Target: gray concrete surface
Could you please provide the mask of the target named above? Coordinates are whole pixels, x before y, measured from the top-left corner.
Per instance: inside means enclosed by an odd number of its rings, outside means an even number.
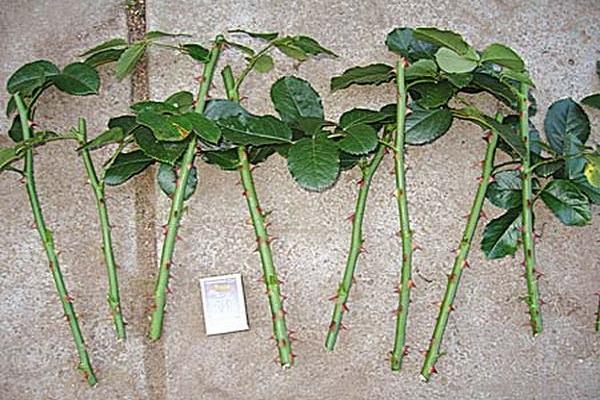
[[[441,374],[425,385],[417,378],[422,358],[419,352],[428,342],[452,259],[476,185],[477,170],[472,167],[485,150],[477,128],[457,122],[450,133],[432,146],[410,149],[408,183],[415,240],[425,249],[415,255],[416,283],[409,320],[408,343],[412,350],[401,373],[390,373],[386,358],[392,344],[396,296],[392,290],[398,274],[397,212],[392,194],[391,159],[386,159],[374,182],[364,226],[368,254],[362,256],[344,331],[332,355],[322,349],[332,305],[326,300],[334,291],[344,264],[351,229],[345,217],[352,211],[358,174],[344,174],[336,187],[319,195],[300,191],[289,177],[283,160],[275,157],[255,171],[256,184],[264,208],[273,210],[271,233],[280,239],[274,243],[275,262],[286,283],[288,322],[299,340],[293,343],[299,364],[283,372],[272,360],[277,354],[270,338],[270,318],[259,277],[260,266],[236,174],[201,165],[199,190],[189,203],[175,257],[174,275],[163,341],[150,347],[143,341],[145,297],[153,277],[137,266],[134,212],[132,184],[112,196],[115,231],[130,337],[126,344],[115,344],[104,301],[104,271],[95,231],[82,226],[96,227],[95,212],[77,160],[71,151],[52,146],[41,152],[38,174],[50,225],[55,229],[63,261],[101,381],[95,389],[86,389],[76,374],[70,336],[62,321],[38,239],[26,228],[30,221],[24,193],[14,178],[0,175],[0,215],[6,234],[0,237],[0,307],[2,318],[0,348],[7,361],[0,366],[0,399],[92,398],[161,399],[382,399],[395,398],[442,399],[592,399],[600,397],[599,336],[591,330],[600,281],[599,210],[594,208],[594,223],[583,228],[564,228],[543,208],[536,215],[544,235],[538,245],[539,266],[546,276],[540,283],[544,301],[545,334],[533,340],[528,331],[520,259],[486,262],[476,248],[470,258],[472,269],[465,274],[443,345],[448,354],[437,363]],[[294,73],[311,81],[322,94],[329,118],[353,106],[379,106],[393,99],[392,87],[350,89],[333,95],[328,93],[328,78],[355,64],[394,60],[382,44],[386,33],[397,25],[435,25],[456,29],[478,47],[494,41],[509,44],[524,54],[538,85],[537,95],[541,110],[567,93],[577,98],[600,87],[593,73],[593,64],[600,56],[600,7],[595,1],[488,1],[326,2],[232,1],[213,2],[185,1],[179,3],[147,1],[149,29],[189,32],[203,42],[232,27],[310,34],[338,53],[341,59],[309,61],[295,70],[290,62],[278,56],[276,70],[266,75],[253,75],[243,89],[250,110],[271,111],[267,96],[270,85],[279,75]],[[127,32],[121,2],[113,1],[98,5],[69,1],[60,3],[33,2],[5,5],[0,12],[1,81],[21,62],[42,56],[63,62],[91,43]],[[240,271],[244,274],[251,331],[215,337],[205,337],[197,283],[199,277]],[[127,108],[127,86],[106,78],[103,97],[70,103],[55,94],[39,114],[56,126],[71,123],[80,112],[88,112],[93,127],[100,128],[112,112]],[[194,90],[196,72],[187,60],[158,50],[150,54],[150,96],[160,98],[180,89]],[[159,241],[168,205],[165,196],[156,195],[156,237]],[[69,167],[61,171],[51,170],[54,157],[64,157]],[[240,62],[236,56],[228,53],[223,62]],[[19,18],[34,19],[24,30]],[[164,375],[153,369],[164,364]],[[600,141],[597,127],[592,140]],[[600,127],[597,112],[592,122]]]

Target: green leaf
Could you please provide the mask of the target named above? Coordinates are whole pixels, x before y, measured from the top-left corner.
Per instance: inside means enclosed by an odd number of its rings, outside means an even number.
[[[153,163],[153,160],[139,150],[128,152],[129,153],[120,153],[116,158],[112,165],[106,170],[104,181],[107,185],[114,186],[119,185],[125,182],[135,175],[140,173]]]
[[[238,102],[234,102],[229,100],[221,99],[214,99],[207,102],[204,112],[204,116],[214,121],[221,119],[233,117],[240,117],[244,118],[252,115],[242,107]]]
[[[392,81],[395,76],[394,68],[388,65],[379,63],[380,64],[372,64],[364,67],[358,66],[345,70],[340,76],[336,76],[331,79],[330,88],[332,92],[338,90],[346,88],[354,84],[359,85],[378,85]]]
[[[304,61],[311,56],[315,56],[321,54],[325,54],[334,57],[338,56],[330,50],[323,47],[315,40],[306,36],[287,36],[275,40],[272,42],[276,48],[289,57],[290,57],[299,61]]]
[[[148,111],[159,114],[176,114],[180,111],[175,105],[165,102],[161,102],[157,101],[147,100],[148,101],[143,101],[132,104],[130,107],[135,113],[141,113],[145,111]]]
[[[481,57],[481,61],[484,62],[488,61],[504,67],[506,67],[518,72],[522,72],[525,68],[525,64],[519,55],[512,49],[504,45],[497,43],[493,43],[484,49]]]
[[[438,50],[439,46],[416,38],[413,29],[409,28],[396,28],[387,35],[386,40],[386,44],[389,50],[406,58],[410,62],[415,62],[421,59],[433,59],[436,52]]]
[[[486,194],[487,199],[493,204],[498,207],[506,209],[516,208],[520,206],[522,202],[522,183],[519,171],[511,170],[513,171],[503,171],[495,174],[493,182],[489,184]]]
[[[11,139],[15,142],[21,142],[23,139],[22,132],[22,128],[21,121],[19,115],[15,115],[13,118],[11,126],[9,129],[8,134]]]
[[[138,124],[143,125],[151,129],[154,135],[158,140],[165,141],[180,141],[185,139],[189,134],[193,128],[192,124],[186,117],[177,115],[169,116],[164,116],[155,112],[146,110],[138,114],[136,121]]]
[[[255,51],[251,48],[236,42],[228,41],[226,39],[225,43],[230,46],[234,48],[239,50],[245,54],[251,57],[255,56]]]
[[[576,155],[581,153],[584,145],[588,139],[590,134],[590,125],[588,117],[581,107],[571,98],[557,100],[548,109],[544,122],[544,128],[547,139],[552,149],[558,153],[567,157],[565,164],[565,171],[568,178],[573,178],[579,175],[583,169],[585,164],[585,158]]]
[[[15,147],[10,147],[6,148],[0,148],[0,172],[4,170],[7,167],[13,162],[21,158],[21,155],[18,154]]]
[[[276,150],[273,146],[263,146],[261,147],[252,147],[248,152],[248,156],[250,164],[256,165],[267,160],[271,155],[275,154]]]
[[[108,49],[91,55],[84,60],[84,63],[89,65],[95,68],[105,64],[118,61],[122,54],[124,53],[125,49]]]
[[[521,235],[520,231],[521,225],[521,208],[512,208],[499,217],[490,221],[485,227],[481,243],[481,248],[487,259],[497,259],[502,258],[508,255],[514,255],[518,247],[519,239]]]
[[[507,83],[501,82],[498,76],[495,76],[486,71],[478,72],[479,70],[473,73],[473,78],[468,87],[476,92],[481,91],[485,91],[489,93],[499,100],[513,109],[517,111],[518,107],[517,98],[515,93]]]
[[[321,191],[333,185],[336,180],[339,173],[340,163],[337,145],[324,135],[317,135],[311,138],[305,138],[298,141],[290,148],[288,156],[288,168],[290,172],[299,185],[305,189],[312,191]]]
[[[595,154],[589,154],[585,155],[585,157],[587,162],[584,170],[584,174],[590,184],[595,187],[600,188],[600,152]]]
[[[122,116],[114,117],[110,119],[107,125],[109,129],[116,128],[121,128],[123,131],[125,137],[130,135],[138,126],[136,122],[136,117],[131,115],[124,115]]]
[[[414,30],[414,35],[416,39],[422,40],[447,48],[460,55],[464,55],[469,51],[470,47],[459,34],[448,30],[442,30],[432,27],[419,27]]]
[[[79,55],[79,57],[84,57],[99,53],[106,50],[119,49],[125,47],[129,44],[125,39],[121,38],[114,38],[106,41],[90,49]]]
[[[178,172],[177,174],[178,167],[167,164],[161,163],[158,170],[157,181],[163,193],[170,198],[172,198],[175,192],[177,186]],[[192,167],[189,174],[186,186],[184,190],[184,201],[188,200],[194,193],[196,189],[198,181],[196,167]]]
[[[427,59],[420,59],[414,63],[409,65],[405,72],[405,79],[408,81],[419,79],[430,78],[436,78],[438,74],[438,69],[436,64],[433,60]]]
[[[189,55],[193,59],[202,63],[207,63],[210,57],[210,53],[208,49],[198,44],[189,43],[191,44],[185,44],[181,45],[185,53]]]
[[[279,34],[276,32],[252,32],[241,29],[233,29],[235,30],[230,30],[227,32],[232,33],[242,33],[254,38],[262,39],[267,41],[271,41],[277,38]]]
[[[346,112],[340,117],[339,124],[342,129],[347,129],[351,127],[363,124],[370,124],[378,122],[383,120],[387,117],[385,114],[378,111],[366,109],[356,108]]]
[[[165,100],[164,104],[172,106],[176,109],[178,113],[185,113],[191,111],[193,107],[194,103],[194,95],[187,91],[180,91],[175,93],[170,96]]]
[[[560,221],[566,225],[572,225],[579,226],[587,224],[591,219],[591,212],[588,198],[578,189],[576,185],[566,180],[561,180],[557,179],[549,182],[540,195],[543,201]]]
[[[89,150],[93,150],[104,146],[110,144],[121,142],[125,137],[123,129],[119,127],[115,127],[107,130],[96,137],[93,140],[89,141],[82,146],[78,148],[78,150],[85,149]]]
[[[531,87],[535,87],[535,84],[529,75],[526,71],[520,72],[509,69],[503,69],[499,75],[501,81],[510,81],[510,80],[521,83],[525,83]]]
[[[266,73],[273,69],[274,65],[274,61],[273,61],[272,57],[266,54],[264,54],[259,57],[255,60],[254,68],[257,72],[262,73]]]
[[[7,90],[9,94],[14,94],[18,92],[23,96],[30,96],[34,90],[41,87],[51,78],[56,75],[60,74],[60,70],[52,62],[45,60],[39,60],[22,66],[10,76],[7,82]]]
[[[211,120],[200,114],[195,112],[189,112],[184,115],[190,122],[192,124],[194,132],[202,139],[210,143],[217,144],[221,136],[221,130],[217,124]]]
[[[600,109],[600,93],[595,93],[597,94],[592,94],[585,97],[581,100],[581,104],[598,109]]]
[[[157,160],[161,162],[173,165],[181,156],[187,148],[187,141],[175,142],[165,142],[157,140],[150,129],[140,125],[134,132],[135,140],[137,144],[147,156]]]
[[[121,80],[126,76],[133,71],[137,63],[141,59],[145,52],[146,48],[146,43],[141,42],[139,43],[135,43],[126,49],[123,53],[119,58],[116,65],[115,69],[116,79]]]
[[[436,62],[444,72],[458,74],[470,72],[476,68],[478,64],[477,62],[448,48],[442,47],[437,52],[435,55]]]
[[[590,200],[591,204],[600,204],[600,188],[591,185],[585,176],[582,175],[570,181]]]
[[[377,132],[371,126],[364,124],[357,124],[344,129],[346,136],[338,142],[337,142],[340,149],[347,153],[354,155],[362,155],[367,154],[375,149],[378,143]]]
[[[214,151],[206,152],[202,153],[202,157],[205,162],[216,165],[223,170],[230,171],[237,170],[240,164],[237,149],[229,149],[231,150],[219,151]]]
[[[433,109],[429,110],[415,105],[411,107],[412,112],[406,117],[405,126],[405,139],[407,144],[414,145],[420,145],[430,143],[436,140],[448,131],[452,124],[452,113],[446,108]]]
[[[314,118],[324,120],[324,113],[321,99],[318,94],[308,82],[302,79],[292,76],[285,76],[276,81],[271,88],[270,95],[275,108],[283,121],[289,124],[298,126],[300,118]]]
[[[435,83],[422,83],[412,86],[409,91],[412,99],[422,107],[431,109],[440,107],[448,103],[455,93],[454,85],[447,81],[442,81]]]
[[[292,136],[291,129],[285,124],[273,116],[267,115],[265,116],[252,116],[244,119],[236,117],[221,119],[217,122],[221,129],[224,138],[233,143],[241,145],[253,145],[257,146],[269,144],[284,143],[290,143]]]
[[[6,117],[10,118],[12,114],[16,112],[17,110],[16,103],[14,99],[14,96],[10,96],[10,97],[7,103],[6,110]]]
[[[456,87],[460,89],[464,88],[465,87],[471,83],[473,78],[473,74],[469,73],[462,73],[460,74],[447,74],[446,77],[450,83],[451,83]]]
[[[190,37],[191,35],[183,33],[172,33],[155,30],[156,31],[148,31],[144,36],[145,39],[149,40],[153,40],[161,38],[170,37]]]
[[[95,68],[85,63],[78,62],[67,65],[60,74],[52,77],[52,80],[58,89],[64,92],[72,95],[81,96],[97,94],[100,86],[100,78]]]
[[[340,170],[343,171],[349,170],[355,167],[360,161],[363,157],[350,154],[343,151],[339,151],[340,165]]]

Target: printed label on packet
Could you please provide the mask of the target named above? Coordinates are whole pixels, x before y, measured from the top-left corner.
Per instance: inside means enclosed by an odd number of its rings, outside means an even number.
[[[241,331],[249,329],[241,274],[232,274],[205,278],[200,279],[200,284],[206,335],[213,335]]]

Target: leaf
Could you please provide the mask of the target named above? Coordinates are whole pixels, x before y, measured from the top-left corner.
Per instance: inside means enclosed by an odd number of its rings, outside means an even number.
[[[241,29],[233,29],[235,30],[230,30],[227,32],[232,33],[242,33],[254,38],[262,39],[267,41],[271,41],[277,38],[279,34],[276,32],[262,32],[260,33],[256,32],[252,32]]]
[[[267,73],[273,68],[274,64],[272,57],[266,54],[264,54],[259,57],[255,60],[254,68],[257,72],[262,73]]]
[[[437,77],[438,73],[438,69],[436,64],[433,60],[427,59],[421,59],[409,65],[405,72],[405,78],[407,81],[426,78],[433,78]]]
[[[118,155],[113,163],[106,171],[104,181],[107,185],[114,186],[119,185],[125,182],[135,175],[140,173],[153,163],[153,160],[139,150],[137,150],[126,153],[123,152]]]
[[[84,63],[89,65],[95,68],[105,64],[118,61],[118,60],[124,52],[124,49],[108,49],[103,51],[93,54],[85,59]]]
[[[422,107],[431,109],[440,107],[448,103],[455,93],[453,85],[447,81],[441,81],[437,83],[422,83],[412,86],[409,91],[412,99]]]
[[[140,126],[135,130],[134,135],[136,143],[146,155],[161,162],[173,165],[181,156],[187,148],[187,141],[175,142],[163,142],[156,139],[151,130],[143,126]]]
[[[109,144],[117,143],[122,141],[125,137],[123,129],[119,127],[115,127],[107,130],[102,133],[93,139],[94,140],[89,141],[82,146],[77,149],[78,150],[86,149],[89,150],[93,150]]]
[[[406,117],[405,124],[405,139],[407,144],[414,145],[420,145],[430,143],[436,140],[448,131],[452,124],[452,113],[446,108],[442,108],[429,110],[416,106],[411,106],[412,112]]]
[[[442,30],[432,27],[419,27],[414,30],[414,34],[415,38],[429,42],[447,48],[460,55],[464,55],[469,51],[470,47],[459,34],[448,30]]]
[[[307,190],[314,191],[321,191],[333,185],[336,180],[339,173],[339,157],[337,145],[324,135],[317,135],[311,138],[304,138],[293,144],[289,151],[288,158],[288,169],[300,186]]]
[[[566,225],[574,225],[579,226],[587,224],[591,219],[591,212],[588,198],[570,181],[557,179],[548,183],[544,190],[541,192],[540,196],[543,201],[560,221]]]
[[[598,109],[600,109],[600,93],[595,93],[597,94],[592,94],[585,97],[581,100],[581,104]]]
[[[211,120],[200,114],[195,112],[189,112],[184,115],[191,123],[194,131],[200,138],[210,143],[217,144],[221,136],[221,130],[217,124]]]
[[[146,110],[139,113],[136,119],[137,123],[145,126],[151,129],[156,139],[163,141],[180,141],[185,139],[189,134],[192,129],[192,124],[185,117],[176,115],[172,116],[164,116],[155,112]]]
[[[592,186],[589,182],[586,177],[582,175],[570,181],[572,183],[589,199],[592,204],[600,204],[600,188]]]
[[[519,171],[503,171],[495,174],[493,182],[489,184],[486,194],[486,198],[493,204],[498,207],[506,209],[516,208],[520,206],[522,202],[522,183]]]
[[[580,174],[584,167],[585,163],[585,159],[581,156],[577,156],[582,150],[584,145],[588,139],[590,134],[590,125],[588,117],[581,107],[575,101],[570,98],[555,101],[548,109],[544,122],[544,129],[549,144],[558,154],[566,156],[565,171],[568,178],[573,178]]]
[[[260,147],[253,147],[249,150],[248,154],[249,162],[254,165],[256,165],[267,160],[271,155],[275,154],[276,150],[273,146],[264,146]]]
[[[530,118],[528,124],[531,157],[532,159],[532,163],[537,162],[540,157],[541,151],[542,151],[540,134],[537,128]],[[520,138],[521,135],[520,130],[520,120],[518,115],[509,115],[503,118],[502,125],[510,129],[512,136]],[[497,147],[512,157],[518,157],[518,154],[501,137]]]
[[[153,40],[161,38],[170,37],[190,37],[191,35],[183,33],[172,33],[161,31],[155,30],[153,31],[148,31],[144,36],[145,39],[149,40]]]
[[[62,91],[71,95],[82,96],[94,94],[97,94],[100,86],[100,78],[95,68],[85,63],[77,62],[68,65],[64,68],[61,74],[52,77],[52,80],[57,88]]]
[[[242,119],[238,117],[233,117],[217,120],[225,139],[236,144],[245,145],[253,145],[258,146],[267,144],[286,143],[291,143],[292,133],[289,127],[273,116],[267,115],[265,116],[253,116]]]
[[[343,171],[349,170],[356,166],[362,158],[361,156],[358,156],[347,153],[343,151],[339,151],[340,165],[340,170]]]
[[[136,122],[136,117],[131,115],[124,115],[122,116],[114,117],[109,120],[108,125],[109,128],[120,128],[123,130],[124,136],[128,136],[133,133],[134,129],[135,129],[139,126]]]
[[[488,260],[502,258],[508,255],[514,255],[518,247],[519,239],[521,235],[520,230],[522,222],[521,219],[521,208],[512,208],[499,217],[492,220],[485,226],[481,243],[481,248]]]
[[[342,129],[347,129],[351,127],[363,124],[370,124],[378,122],[383,120],[387,117],[385,114],[374,110],[356,108],[346,112],[340,117],[339,124]]]
[[[115,49],[119,49],[127,46],[128,42],[122,38],[114,38],[106,41],[80,54],[79,57],[84,57],[92,55],[106,50]]]
[[[456,87],[460,89],[464,88],[465,87],[471,83],[473,78],[473,74],[469,73],[462,73],[460,74],[447,74],[446,77],[450,83],[451,83]]]
[[[338,142],[337,143],[341,150],[352,155],[362,155],[367,154],[375,149],[378,143],[377,132],[371,126],[364,124],[358,124],[345,129],[345,137]]]
[[[7,82],[7,90],[9,94],[14,94],[18,92],[23,96],[29,96],[36,89],[41,87],[53,76],[60,74],[60,70],[52,62],[45,60],[39,60],[24,65],[15,71],[10,77]]]
[[[336,54],[320,45],[316,40],[306,36],[287,36],[275,40],[272,42],[278,50],[279,50],[287,56],[300,61],[304,61],[311,56],[315,56],[321,54],[325,54],[333,57],[337,57]]]
[[[337,90],[344,89],[354,84],[359,85],[378,85],[392,81],[395,76],[394,68],[388,65],[379,63],[380,64],[372,64],[364,67],[358,66],[345,70],[340,76],[336,76],[331,79],[330,88],[332,92]]]
[[[409,28],[396,28],[387,35],[386,40],[386,44],[389,50],[406,58],[410,62],[414,62],[423,59],[433,59],[435,54],[439,47],[440,46],[416,38],[413,29]]]
[[[12,114],[16,112],[17,110],[16,103],[14,99],[14,96],[10,96],[10,97],[7,103],[6,110],[6,117],[10,118]]]
[[[176,114],[180,111],[175,105],[164,102],[147,100],[132,104],[130,107],[135,113],[141,113],[145,111],[148,111],[159,114]]]
[[[587,161],[586,165],[584,169],[584,174],[590,184],[595,187],[600,188],[600,152],[595,154],[590,154],[584,155]]]
[[[185,52],[193,59],[202,63],[207,63],[210,57],[210,53],[208,49],[198,44],[189,43],[191,44],[185,44],[181,45]]]
[[[442,47],[436,52],[435,57],[437,63],[442,70],[449,73],[453,73],[457,74],[470,72],[474,70],[478,65],[477,61],[472,60],[448,48]]]
[[[9,147],[5,148],[0,148],[0,172],[4,170],[7,167],[13,162],[21,158],[21,155],[18,154],[15,147]]]
[[[14,115],[13,120],[8,132],[9,137],[15,142],[20,142],[23,140],[22,127],[21,121],[19,115]]]
[[[225,43],[230,46],[234,48],[239,50],[248,56],[252,57],[255,55],[255,51],[251,48],[236,42],[228,41],[226,39]]]
[[[481,61],[484,62],[488,61],[504,67],[506,67],[518,72],[524,71],[525,65],[520,56],[512,49],[504,45],[497,43],[492,43],[484,49],[481,57]]]
[[[221,119],[233,117],[247,117],[252,115],[242,107],[238,102],[234,102],[229,100],[221,99],[214,99],[207,102],[204,112],[204,116],[210,119],[215,121]]]
[[[531,87],[535,87],[535,84],[529,75],[526,71],[520,72],[515,71],[510,69],[503,69],[499,75],[501,81],[509,81],[511,80],[520,83],[525,83]]]
[[[177,170],[180,168],[167,164],[161,163],[158,170],[157,181],[163,193],[171,199],[176,191],[178,175]],[[184,201],[188,200],[194,193],[196,189],[198,181],[196,167],[191,167],[184,193]]]
[[[298,126],[300,118],[316,118],[324,121],[324,113],[321,99],[318,94],[308,82],[302,79],[292,76],[285,76],[276,81],[271,88],[270,95],[275,108],[282,120],[286,123]]]
[[[239,166],[239,159],[238,154],[236,149],[231,149],[224,151],[214,151],[206,152],[202,153],[203,160],[209,164],[213,164],[218,166],[222,169],[227,171],[236,170]]]
[[[175,108],[177,112],[181,113],[185,113],[191,111],[193,107],[194,103],[194,95],[187,91],[180,91],[173,94],[166,99],[164,103]]]
[[[499,100],[513,109],[517,111],[518,107],[516,94],[513,92],[508,84],[500,81],[499,77],[494,76],[487,72],[478,72],[479,70],[473,73],[473,78],[471,84],[469,84],[469,88],[475,89],[475,92],[481,91],[485,91],[489,93]]]
[[[137,63],[141,59],[145,52],[146,48],[146,43],[142,42],[138,43],[135,43],[126,49],[117,61],[115,69],[116,79],[121,80],[126,76],[133,71]]]

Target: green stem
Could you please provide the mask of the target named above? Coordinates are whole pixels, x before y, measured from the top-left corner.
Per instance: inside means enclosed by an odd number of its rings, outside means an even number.
[[[197,140],[193,134],[183,156],[166,228],[166,235],[162,249],[159,270],[154,292],[154,308],[151,317],[151,322],[149,338],[152,342],[161,338],[163,324],[170,268],[179,226],[184,209],[184,200],[185,190],[195,157]],[[216,39],[215,44],[211,50],[209,61],[205,66],[194,112],[203,113],[206,102],[207,95],[211,85],[216,65],[221,51],[224,38],[220,34]]]
[[[40,236],[49,262],[49,266],[53,277],[57,292],[58,292],[65,316],[69,324],[79,357],[79,363],[78,367],[83,373],[85,378],[90,386],[96,385],[96,378],[93,371],[75,311],[72,303],[72,299],[69,295],[61,272],[56,252],[52,233],[46,226],[36,188],[34,174],[34,169],[33,150],[30,148],[26,150],[24,171],[27,191],[36,226]],[[24,141],[31,138],[31,132],[29,127],[28,112],[18,93],[14,95],[21,122]]]
[[[397,313],[396,330],[394,344],[391,354],[391,370],[396,371],[401,369],[403,358],[406,351],[405,346],[406,329],[410,297],[412,265],[412,232],[410,226],[408,210],[404,160],[406,103],[407,97],[405,82],[405,61],[402,57],[396,64],[397,73],[396,77],[397,89],[397,109],[396,134],[394,140],[394,154],[396,185],[396,195],[399,214],[399,220],[402,239],[402,264],[398,289],[399,295],[399,303]]]
[[[366,203],[372,179],[382,160],[385,153],[385,146],[379,143],[377,151],[367,166],[362,168],[362,178],[359,185],[358,196],[356,202],[355,210],[352,216],[352,230],[350,248],[348,254],[346,265],[342,280],[338,287],[335,297],[334,309],[331,322],[327,333],[325,346],[328,351],[333,351],[336,343],[339,332],[342,327],[342,321],[344,312],[348,309],[346,305],[354,279],[354,275],[358,259],[361,252],[363,243],[362,228]]]
[[[525,273],[528,293],[527,302],[529,310],[531,327],[534,336],[542,332],[543,328],[540,307],[539,293],[535,271],[536,262],[535,255],[535,246],[533,234],[533,221],[532,174],[532,170],[530,167],[530,140],[528,118],[528,93],[529,87],[525,84],[521,84],[519,95],[520,129],[521,138],[525,146],[525,155],[522,159],[522,169],[521,173],[522,191],[522,237],[525,262]]]
[[[444,297],[440,307],[439,313],[429,346],[421,372],[422,379],[426,381],[435,370],[434,366],[438,359],[440,354],[440,348],[450,313],[453,309],[453,304],[464,268],[468,267],[467,257],[470,249],[471,244],[480,216],[484,202],[492,171],[495,152],[498,140],[498,133],[492,130],[488,142],[482,170],[481,180],[478,186],[476,194],[468,219],[462,239],[460,243],[451,273],[448,277],[448,281]]]
[[[261,261],[264,281],[273,323],[273,334],[278,350],[280,365],[285,368],[293,364],[294,358],[286,322],[284,309],[280,291],[280,282],[273,261],[269,238],[265,221],[265,215],[260,206],[253,179],[247,151],[245,146],[238,146],[238,152],[240,177],[256,237],[257,247]],[[224,68],[222,74],[228,98],[233,101],[239,101],[239,93],[235,86],[232,72],[229,66]]]
[[[105,187],[104,182],[99,180],[88,148],[83,148],[81,152],[86,172],[95,197],[96,203],[102,235],[102,248],[107,269],[108,283],[108,292],[107,299],[112,315],[118,339],[125,339],[126,335],[125,328],[120,299],[117,272],[117,268],[114,255],[112,243],[111,228],[105,198]],[[78,125],[79,142],[83,146],[87,141],[87,136],[86,121],[80,117]]]

